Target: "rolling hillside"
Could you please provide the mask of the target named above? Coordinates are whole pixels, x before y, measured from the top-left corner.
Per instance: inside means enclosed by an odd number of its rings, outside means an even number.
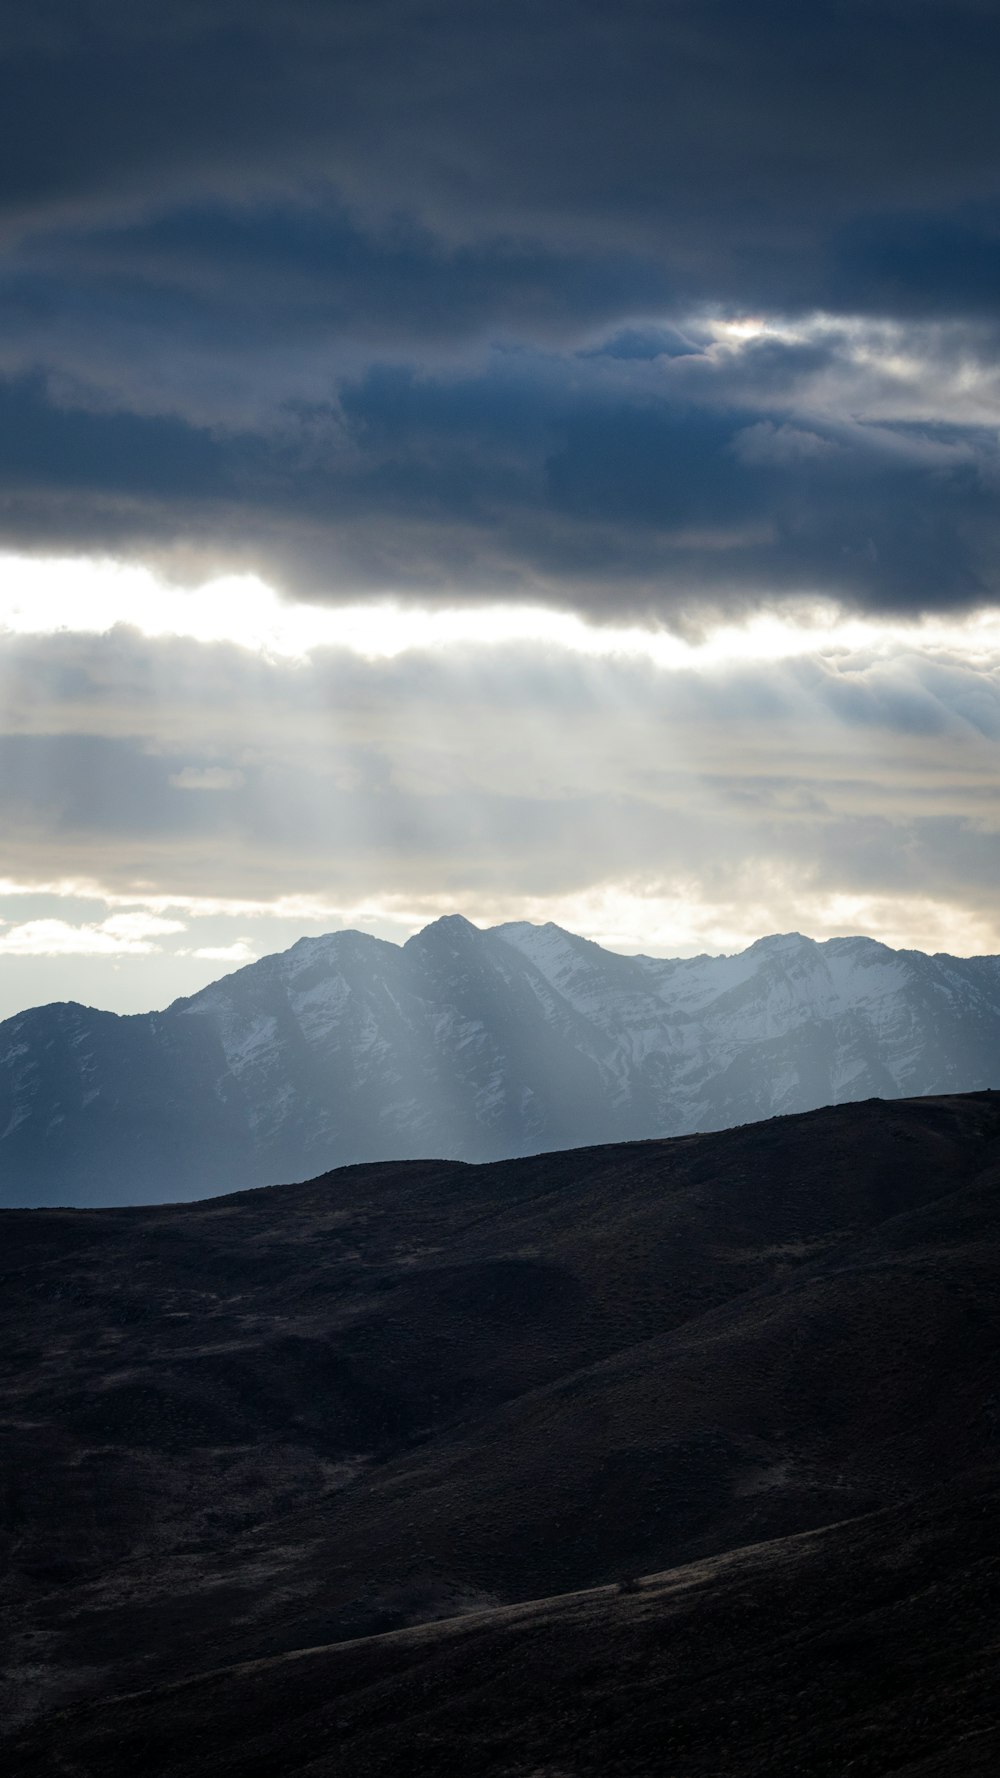
[[[413,1711],[411,1671],[453,1673],[487,1643],[527,1684],[538,1646],[564,1676],[566,1721],[584,1741],[581,1671],[612,1684],[594,1649],[609,1611],[641,1690],[660,1666],[644,1667],[658,1611],[696,1613],[691,1658],[712,1668],[715,1612],[755,1666],[748,1710],[772,1647],[798,1673],[801,1655],[771,1615],[799,1564],[806,1579],[792,1617],[823,1594],[816,1622],[865,1689],[871,1675],[850,1639],[884,1635],[870,1615],[899,1600],[904,1623],[923,1625],[912,1671],[895,1646],[882,1679],[893,1690],[939,1660],[929,1622],[952,1596],[981,1600],[998,1584],[987,1498],[1000,1457],[995,1357],[1000,1330],[1000,1094],[839,1107],[720,1133],[472,1166],[433,1161],[348,1168],[305,1184],[150,1210],[9,1211],[3,1216],[3,1430],[7,1718],[26,1732],[17,1755],[31,1773],[71,1749],[74,1775],[126,1772],[104,1737],[153,1734],[163,1686],[198,1681],[172,1702],[194,1735],[252,1735],[242,1664],[467,1617],[470,1634],[405,1643],[373,1693],[374,1655],[329,1654],[364,1692],[357,1772],[403,1771],[403,1747],[371,1715]],[[538,1622],[487,1613],[692,1565],[677,1605],[674,1582],[632,1596],[597,1595],[562,1637],[547,1606]],[[439,1733],[465,1747],[459,1676]],[[546,1771],[541,1740],[531,1760],[483,1770]],[[266,1772],[263,1764],[233,1753],[218,1771]],[[768,1553],[733,1568],[728,1553],[764,1544]],[[965,1566],[954,1576],[941,1552],[955,1546]]]

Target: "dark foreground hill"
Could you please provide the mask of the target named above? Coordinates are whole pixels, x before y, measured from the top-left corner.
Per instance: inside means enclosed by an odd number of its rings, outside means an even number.
[[[620,956],[556,927],[515,923],[484,931],[448,915],[399,947],[355,931],[302,940],[285,953],[263,958],[160,1012],[123,1017],[71,1004],[36,1008],[0,1024],[0,1205],[110,1205],[173,1201],[316,1174],[345,1163],[442,1155],[477,1162],[569,1147],[714,1130],[829,1104],[1000,1087],[1000,960],[896,951],[863,936],[815,942],[798,934],[772,935],[734,956],[663,959]]]
[[[350,1778],[571,1778],[856,1778],[993,1778],[1000,1767],[1000,1715],[996,1702],[998,1580],[991,1552],[1000,1491],[985,1484],[653,1576],[627,1595],[611,1588],[474,1614],[440,1624],[244,1664],[157,1690],[68,1710],[40,1731],[26,1734],[13,1753],[16,1778],[48,1778],[54,1772],[101,1778]]]
[[[97,1774],[488,1772],[564,1778],[579,1772],[792,1773],[975,1773],[997,1756],[984,1675],[994,1667],[1000,1592],[994,1518],[1000,1448],[1000,1094],[837,1108],[709,1136],[580,1151],[480,1167],[430,1162],[352,1168],[306,1184],[151,1210],[7,1212],[1,1223],[7,1721],[25,1735],[9,1755],[16,1771]],[[636,1594],[562,1595],[686,1566]]]

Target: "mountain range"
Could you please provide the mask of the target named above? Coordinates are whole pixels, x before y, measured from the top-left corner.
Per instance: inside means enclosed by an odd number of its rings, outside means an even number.
[[[991,1087],[1000,1083],[1000,960],[896,951],[863,936],[817,942],[795,933],[763,938],[738,955],[681,959],[621,956],[550,924],[509,923],[482,931],[457,914],[439,919],[400,947],[354,930],[303,940],[155,1013],[122,1016],[69,1003],[31,1009],[0,1024],[0,1202],[10,1205],[99,1204],[180,1200],[307,1176],[343,1163],[436,1156],[481,1162],[572,1146],[708,1131],[827,1104]]]

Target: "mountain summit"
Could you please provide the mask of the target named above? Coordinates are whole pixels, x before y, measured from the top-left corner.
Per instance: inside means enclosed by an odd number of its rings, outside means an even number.
[[[0,1201],[9,1205],[114,1203],[183,1199],[305,1176],[348,1162],[437,1156],[478,1161],[588,1144],[717,1129],[825,1104],[1000,1086],[1000,957],[965,959],[892,949],[862,936],[816,942],[797,933],[769,936],[736,955],[672,960],[621,956],[555,926],[513,922],[483,931],[454,914],[438,920],[400,946],[352,930],[303,940],[153,1014],[122,1016],[63,1003],[30,1010],[0,1024]]]

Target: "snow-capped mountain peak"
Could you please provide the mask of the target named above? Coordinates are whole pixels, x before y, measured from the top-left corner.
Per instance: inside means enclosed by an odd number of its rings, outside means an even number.
[[[302,939],[154,1015],[123,1017],[66,1004],[36,1009],[0,1024],[0,1179],[5,1203],[108,1202],[189,1196],[313,1174],[342,1162],[433,1155],[483,1160],[542,1149],[714,1128],[843,1100],[979,1088],[1000,1083],[1000,961],[898,952],[861,935],[817,942],[796,932],[766,936],[736,955],[671,959],[619,955],[550,923],[509,922],[484,931],[457,914],[442,917],[399,946],[355,930]]]

